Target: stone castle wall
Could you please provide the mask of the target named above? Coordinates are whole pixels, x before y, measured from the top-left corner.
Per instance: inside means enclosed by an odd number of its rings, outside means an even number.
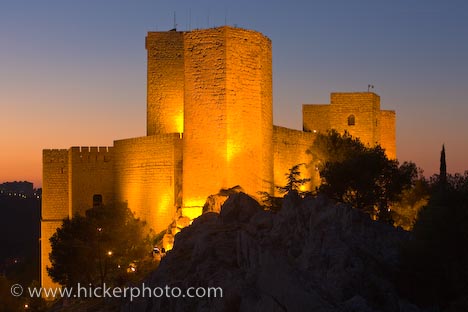
[[[316,133],[319,132],[325,133],[329,129],[331,128],[330,121],[330,104],[323,105],[316,104],[312,105],[302,105],[303,127],[303,131]]]
[[[286,185],[287,183],[286,175],[289,173],[289,169],[298,164],[306,164],[306,166],[301,166],[300,169],[302,178],[311,178],[311,182],[305,185],[303,191],[315,189],[319,182],[319,177],[317,171],[309,165],[312,159],[311,155],[307,153],[307,150],[311,148],[315,139],[316,134],[309,132],[305,132],[277,126],[274,126],[273,138],[274,172],[274,184],[281,187]],[[275,187],[275,196],[282,196]]]
[[[180,206],[182,186],[181,180],[182,174],[182,141],[178,134],[165,134],[114,141],[114,148],[115,160],[114,164],[115,180],[114,186],[116,197],[116,201],[128,203],[128,207],[135,213],[137,217],[147,221],[148,225],[158,233],[166,228],[172,221],[176,210],[176,206]]]
[[[98,194],[102,195],[103,204],[112,202],[114,196],[113,189],[113,175],[112,148],[104,147],[73,147],[67,150],[43,150],[43,191],[41,225],[41,286],[46,287],[54,287],[55,285],[47,274],[46,267],[50,265],[49,254],[51,250],[49,239],[62,224],[63,219],[70,218],[76,213],[81,214],[93,207],[93,195]]]
[[[381,134],[380,143],[381,145],[386,151],[387,156],[392,159],[396,159],[396,116],[395,111],[387,110],[381,110],[381,123],[380,136]]]
[[[53,282],[47,271],[47,267],[51,267],[51,261],[50,263],[49,255],[52,250],[51,245],[49,240],[57,230],[59,228],[62,226],[63,220],[41,220],[41,240],[40,245],[41,251],[40,262],[40,270],[41,280],[40,282],[42,287],[47,287],[51,288],[60,286],[58,284]]]
[[[62,219],[70,216],[69,199],[69,169],[68,165],[69,161],[68,153],[68,149],[43,150],[43,176],[42,217],[43,220],[62,220]]]
[[[63,219],[71,216],[69,201],[69,179],[68,156],[68,150],[64,149],[57,150],[43,150],[43,189],[42,200],[41,223],[41,284],[45,287],[54,287],[55,285],[47,273],[46,267],[50,266],[49,254],[51,251],[49,240],[56,231],[61,225]]]
[[[69,167],[70,171],[69,180],[69,199],[72,209],[72,213],[84,214],[85,211],[93,207],[93,195],[102,195],[102,203],[105,205],[113,202],[114,195],[113,184],[114,175],[113,164],[114,151],[112,147],[72,147],[69,151]]]

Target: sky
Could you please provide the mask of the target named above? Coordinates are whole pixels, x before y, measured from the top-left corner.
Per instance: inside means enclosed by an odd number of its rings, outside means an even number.
[[[213,27],[226,24],[262,32],[272,40],[274,124],[297,129],[302,129],[301,104],[327,104],[331,92],[350,92],[367,91],[368,84],[375,85],[373,91],[381,96],[381,108],[395,110],[397,114],[397,154],[399,161],[414,161],[428,176],[438,171],[441,146],[445,144],[447,156],[447,170],[452,173],[468,171],[468,96],[468,2],[464,0],[323,0],[317,1],[239,0],[235,1],[79,0],[0,0],[0,181],[29,180],[37,187],[42,185],[42,149],[76,146],[112,146],[113,140],[146,135],[146,63],[145,36],[148,31],[165,31],[173,28],[175,15],[178,30]]]

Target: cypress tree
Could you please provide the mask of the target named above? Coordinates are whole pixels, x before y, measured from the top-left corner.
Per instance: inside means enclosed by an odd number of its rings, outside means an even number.
[[[447,181],[446,161],[445,150],[445,149],[444,145],[443,143],[440,159],[440,167],[439,180],[442,185],[445,185]]]

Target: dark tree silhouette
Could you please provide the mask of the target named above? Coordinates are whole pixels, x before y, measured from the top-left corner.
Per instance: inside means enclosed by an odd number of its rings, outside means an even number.
[[[465,246],[468,246],[468,172],[463,175],[447,176],[446,184],[442,187],[439,183],[440,179],[433,179],[434,183],[433,192],[428,205],[421,210],[413,230],[413,239],[407,242],[402,249],[401,256],[402,269],[400,279],[400,288],[404,295],[424,306],[431,306],[433,310],[454,311],[468,311],[468,250]]]
[[[135,218],[133,214],[125,204],[115,204],[113,205],[96,207],[86,211],[86,216],[75,215],[72,219],[64,219],[62,226],[50,239],[52,250],[50,257],[52,266],[47,268],[49,274],[55,282],[68,286],[74,286],[78,283],[84,284],[101,285],[105,282],[111,285],[121,284],[133,278],[139,277],[152,267],[151,254],[152,246],[145,227],[145,223]],[[128,269],[131,264],[136,265],[138,270],[134,272]]]
[[[284,186],[277,186],[278,191],[282,194],[286,194],[297,193],[300,197],[304,197],[306,195],[310,193],[310,192],[301,189],[302,185],[303,186],[311,180],[310,178],[301,178],[301,174],[300,167],[306,165],[303,163],[295,165],[289,169],[289,172],[285,174],[288,183]]]
[[[323,182],[318,191],[336,200],[350,205],[369,214],[379,220],[391,222],[389,204],[396,201],[404,190],[412,186],[417,176],[417,169],[414,163],[403,163],[400,167],[397,160],[391,160],[386,157],[385,152],[380,146],[367,147],[358,139],[351,136],[346,132],[343,136],[333,130],[325,134],[319,134],[310,151],[319,170]]]
[[[445,185],[447,181],[447,175],[446,162],[445,147],[443,144],[442,147],[440,158],[440,170],[439,175],[440,183],[441,185]]]

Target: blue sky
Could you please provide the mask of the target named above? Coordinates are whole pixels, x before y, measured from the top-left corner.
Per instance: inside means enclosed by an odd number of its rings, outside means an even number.
[[[387,1],[380,0],[276,1],[114,1],[104,0],[18,1],[0,0],[0,145],[0,181],[27,179],[41,184],[41,149],[46,148],[67,148],[73,145],[112,145],[112,140],[144,135],[146,124],[146,53],[143,42],[147,31],[172,29],[174,11],[179,30],[212,27],[228,24],[260,31],[273,40],[274,124],[301,129],[301,103],[329,103],[329,92],[366,91],[369,83],[375,86],[374,91],[381,96],[381,108],[397,110],[397,153],[400,160],[413,160],[429,175],[438,170],[439,154],[442,143],[446,144],[448,168],[449,172],[462,172],[468,168],[468,142],[466,125],[468,102],[465,91],[468,87],[468,3],[464,1],[403,0]]]

